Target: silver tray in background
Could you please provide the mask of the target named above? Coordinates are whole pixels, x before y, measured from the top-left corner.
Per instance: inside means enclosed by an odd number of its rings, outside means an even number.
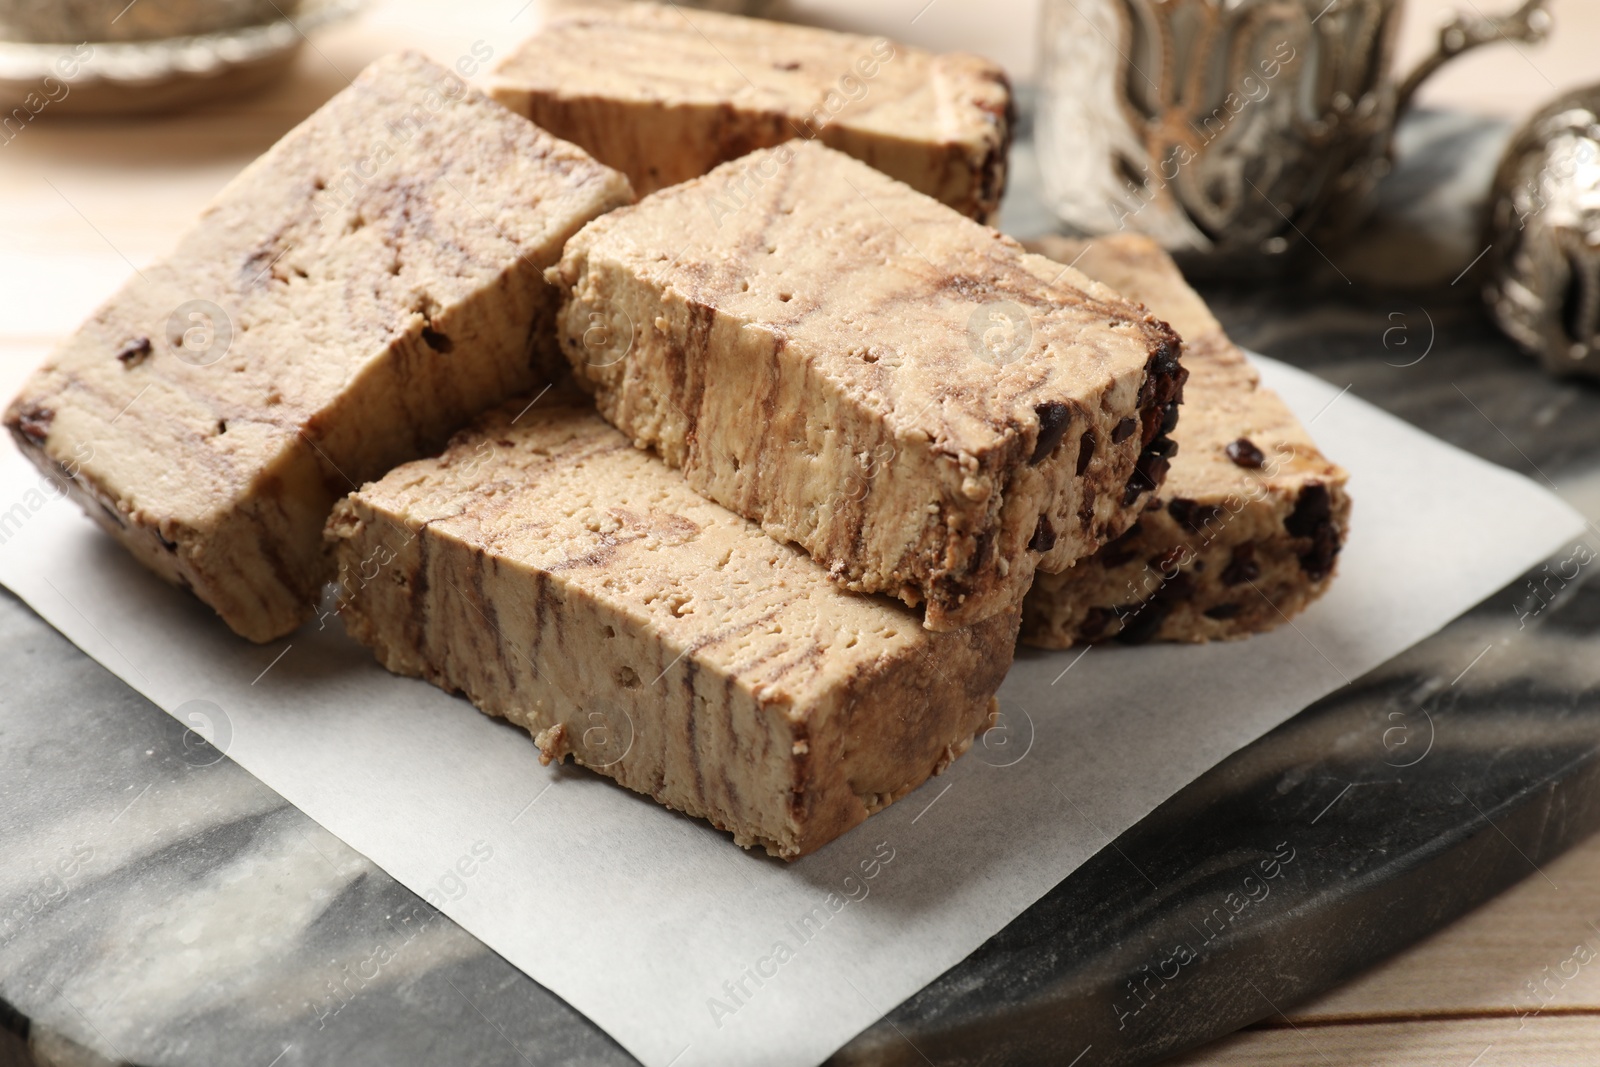
[[[189,36],[154,40],[66,43],[0,41],[0,124],[20,110],[30,118],[47,107],[54,114],[93,115],[126,115],[174,109],[248,92],[268,84],[287,71],[312,30],[357,13],[365,0],[304,0],[295,15],[266,23]]]

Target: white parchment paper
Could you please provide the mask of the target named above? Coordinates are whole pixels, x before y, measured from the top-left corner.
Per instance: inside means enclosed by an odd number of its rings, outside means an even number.
[[[541,767],[530,739],[425,683],[388,676],[333,624],[263,647],[237,640],[203,606],[147,574],[68,503],[47,499],[38,476],[8,444],[0,450],[0,579],[75,643],[163,708],[187,719],[203,700],[222,710],[216,740],[243,767],[589,1017],[650,1066],[814,1064],[979,945],[1108,842],[1209,767],[1303,708],[1418,641],[1572,540],[1584,526],[1577,512],[1523,478],[1465,454],[1304,373],[1261,359],[1262,372],[1352,476],[1354,527],[1331,593],[1291,626],[1249,641],[1206,647],[1104,648],[1020,657],[1001,692],[1005,722],[949,771],[820,852],[788,866],[741,850],[726,836],[583,771]]]

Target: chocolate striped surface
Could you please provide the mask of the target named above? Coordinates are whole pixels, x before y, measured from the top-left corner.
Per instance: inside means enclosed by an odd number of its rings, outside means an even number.
[[[442,456],[406,464],[340,503],[329,526],[339,560],[343,624],[391,670],[428,679],[535,733],[545,758],[571,757],[630,788],[731,831],[738,843],[790,858],[819,847],[947,766],[990,721],[992,698],[1011,662],[1018,616],[1015,611],[966,630],[930,634],[911,611],[890,600],[849,593],[805,555],[695,492],[679,474],[632,445],[590,409],[547,397],[538,403],[513,402],[457,437]]]

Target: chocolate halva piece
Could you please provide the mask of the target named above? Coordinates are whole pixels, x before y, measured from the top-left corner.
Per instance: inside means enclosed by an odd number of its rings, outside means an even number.
[[[692,490],[681,474],[639,449],[592,411],[544,398],[535,405],[513,402],[458,436],[441,456],[405,464],[339,503],[328,525],[341,568],[339,610],[348,631],[392,671],[427,679],[532,732],[546,760],[568,757],[662,803],[731,831],[738,843],[792,859],[826,843],[945,768],[990,724],[995,692],[1010,664],[1018,617],[1015,611],[964,630],[931,634],[897,601],[845,592],[810,558]]]
[[[381,59],[227,185],[167,257],[143,268],[46,361],[12,405],[5,420],[25,453],[43,469],[57,473],[89,513],[159,575],[192,590],[240,634],[258,642],[282,636],[310,616],[333,569],[321,531],[334,502],[363,481],[441,445],[463,421],[565,367],[554,347],[555,292],[542,277],[569,235],[595,216],[633,199],[626,179],[469,88],[451,72],[415,54]]]
[[[1003,193],[1013,121],[1010,86],[1001,68],[973,54],[933,54],[884,39],[652,3],[602,2],[558,5],[539,32],[499,64],[490,92],[500,102],[628,175],[640,195],[702,175],[721,163],[792,139],[815,140],[843,151],[982,222],[993,218]]]
[[[1063,262],[1075,261],[1084,272],[1148,306],[1183,333],[1188,376],[1182,424],[1172,435],[1180,447],[1163,486],[1149,497],[1137,524],[1098,554],[1059,574],[1040,574],[1025,601],[1023,641],[1046,649],[1112,639],[1133,643],[1150,640],[1197,641],[1240,637],[1272,629],[1306,608],[1327,590],[1349,526],[1348,474],[1321,454],[1305,428],[1272,391],[1260,387],[1258,375],[1160,246],[1141,236],[1118,235],[1089,241],[1048,238],[1036,248]]]
[[[1116,293],[832,149],[804,141],[761,151],[597,220],[574,237],[550,277],[565,290],[558,322],[564,351],[603,415],[640,446],[654,449],[706,496],[759,523],[774,538],[800,545],[848,587],[926,604],[926,626],[946,630],[1005,613],[1021,600],[1036,570],[1062,570],[1125,531],[1165,473],[1182,385],[1177,336],[1163,323]]]

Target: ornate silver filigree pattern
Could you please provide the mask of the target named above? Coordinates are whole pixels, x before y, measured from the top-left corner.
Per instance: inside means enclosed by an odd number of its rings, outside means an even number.
[[[1441,31],[1439,51],[1399,88],[1390,71],[1403,0],[1047,0],[1043,15],[1038,143],[1045,190],[1061,219],[1086,234],[1133,228],[1155,237],[1173,251],[1253,256],[1282,254],[1307,235],[1352,225],[1372,186],[1390,169],[1389,148],[1398,109],[1424,78],[1450,58],[1493,39],[1540,38],[1549,28],[1540,0],[1529,0],[1511,16],[1459,18]]]

